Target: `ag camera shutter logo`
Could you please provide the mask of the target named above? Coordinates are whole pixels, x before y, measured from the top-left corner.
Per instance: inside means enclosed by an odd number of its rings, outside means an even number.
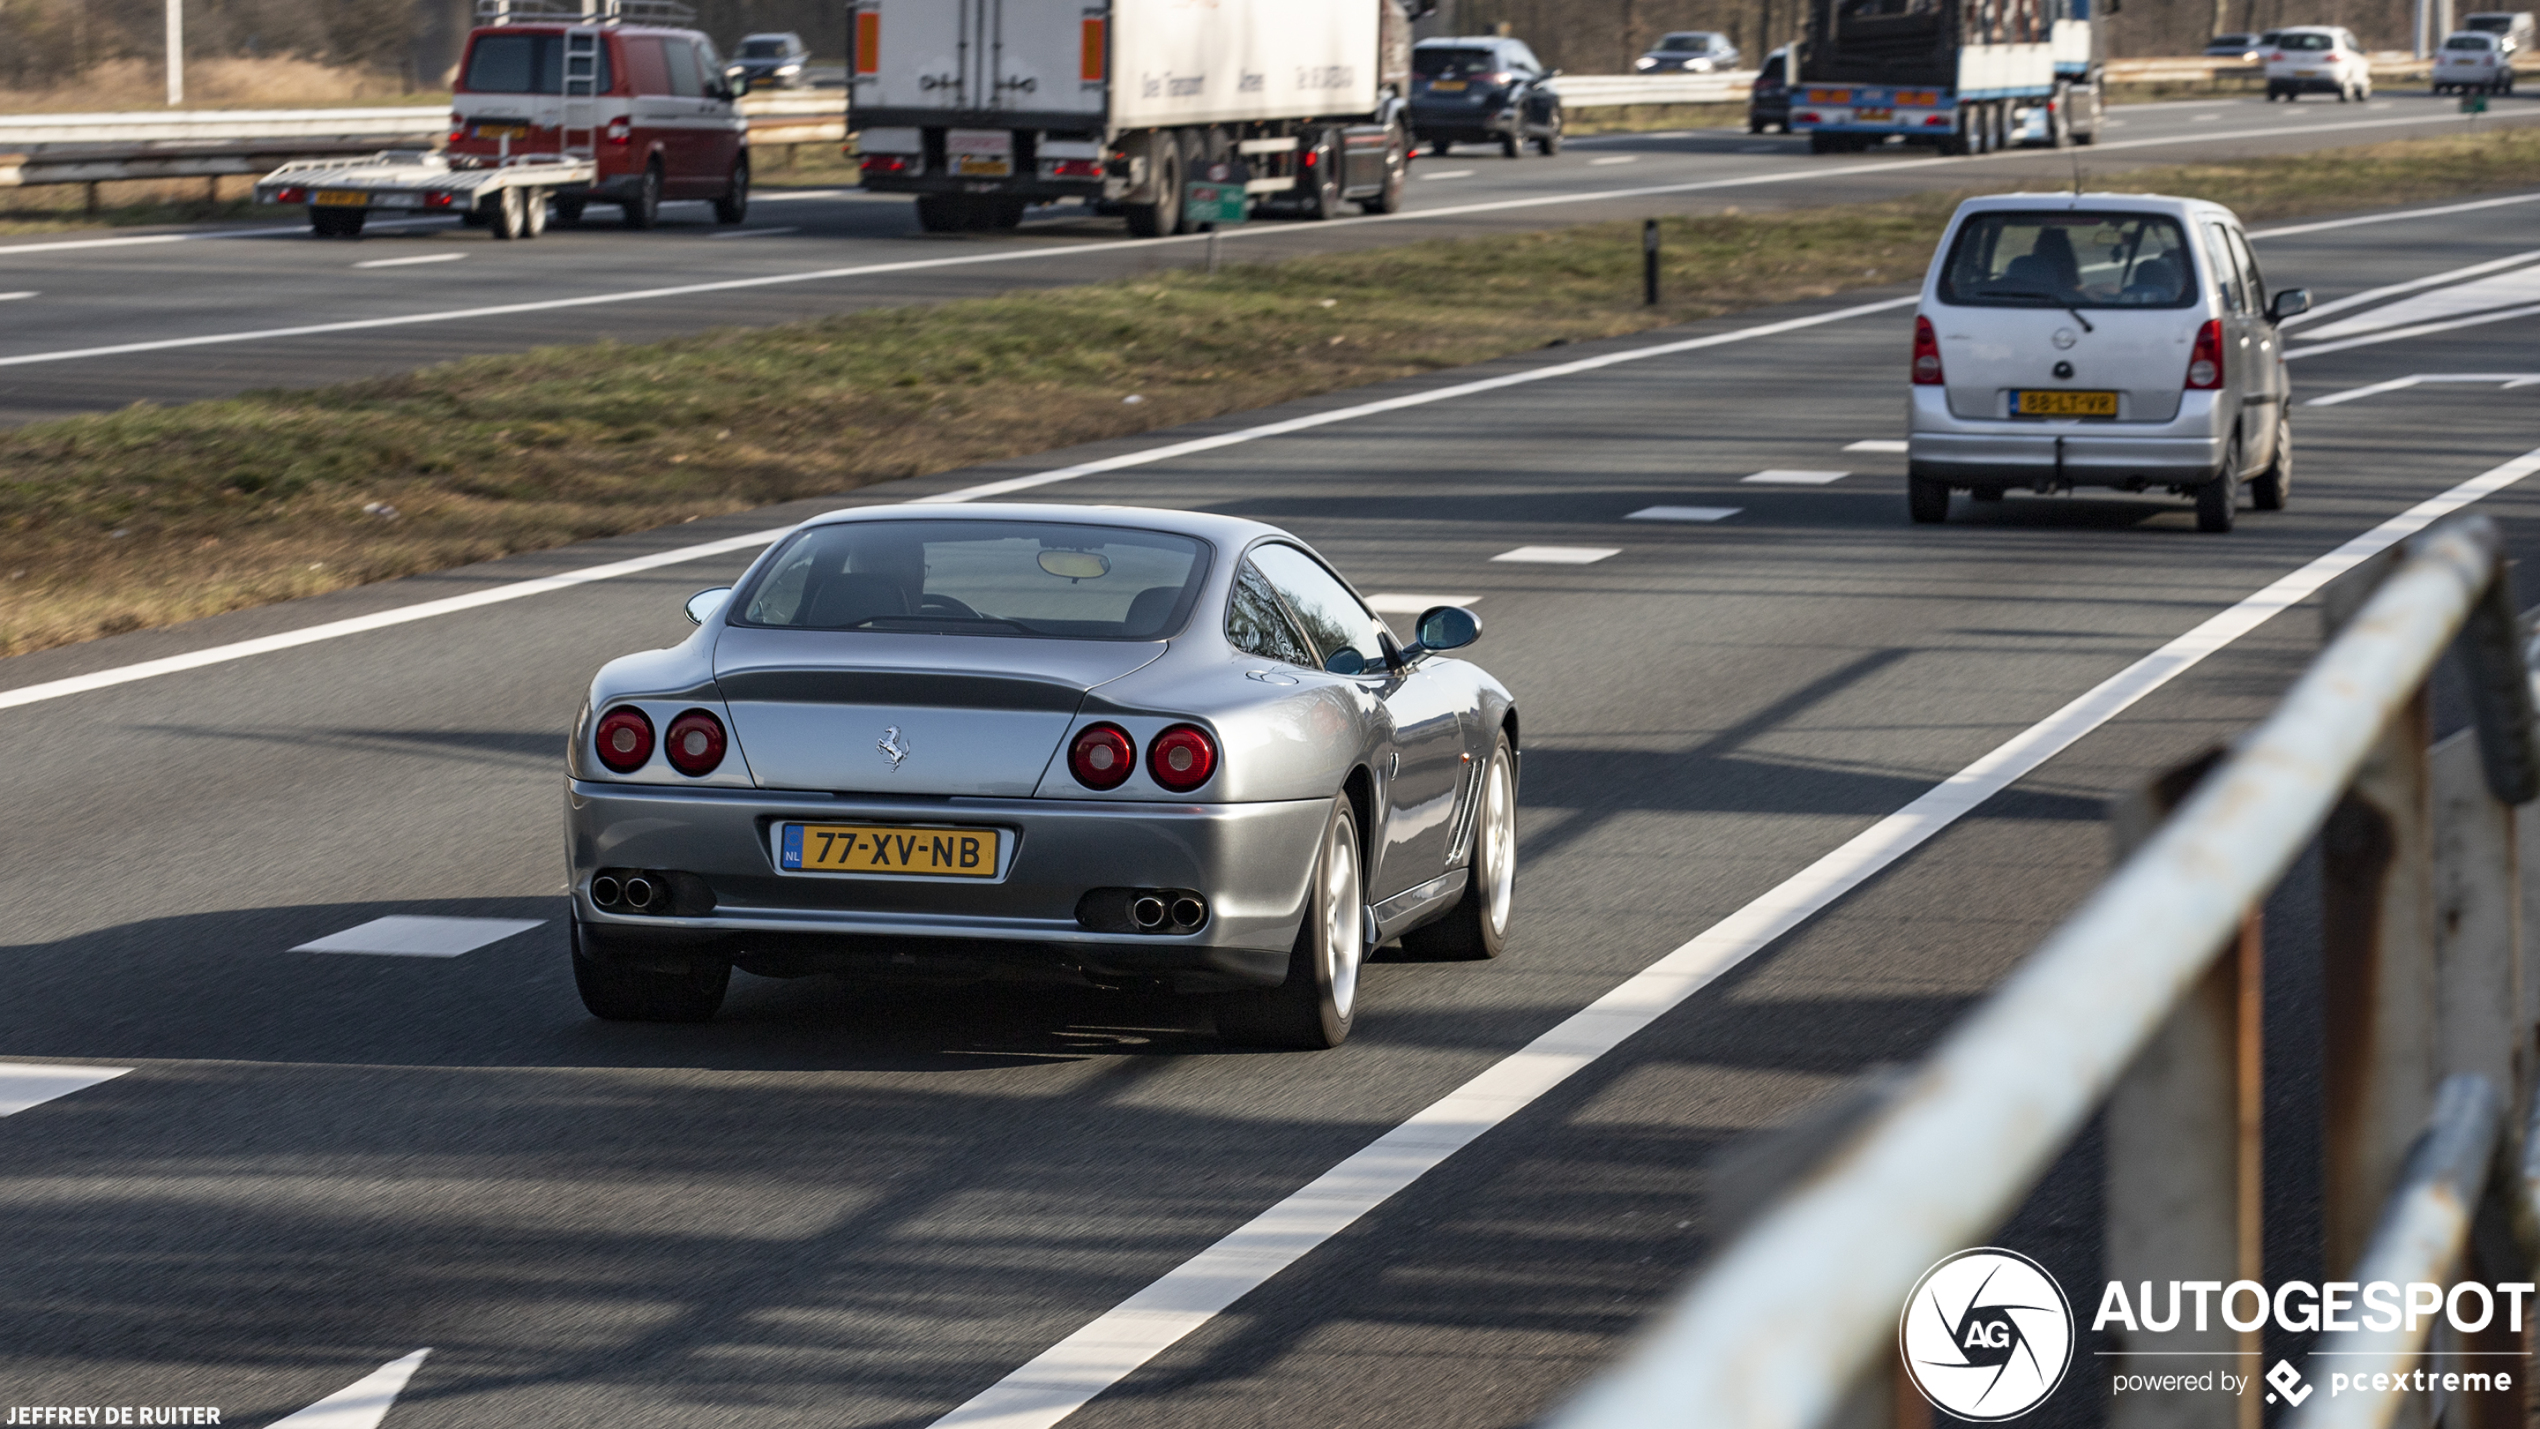
[[[1916,1387],[1935,1408],[1960,1419],[1982,1422],[2012,1420],[2033,1411],[2054,1392],[2068,1372],[2075,1349],[2074,1314],[2058,1282],[2034,1259],[2006,1249],[1986,1247],[1960,1251],[1929,1268],[1907,1297],[1899,1328],[1900,1357]]]

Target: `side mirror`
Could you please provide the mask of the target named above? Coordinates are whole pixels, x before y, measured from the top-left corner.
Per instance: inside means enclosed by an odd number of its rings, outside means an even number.
[[[2311,296],[2306,288],[2288,288],[2275,293],[2270,301],[2268,316],[2272,321],[2280,323],[2291,317],[2308,311],[2311,307]]]
[[[1406,664],[1424,654],[1463,648],[1477,640],[1482,629],[1478,617],[1463,607],[1439,606],[1423,611],[1415,624],[1413,644],[1402,653]]]
[[[731,587],[717,587],[700,591],[689,597],[684,606],[684,612],[692,624],[700,626],[719,612],[733,592]]]

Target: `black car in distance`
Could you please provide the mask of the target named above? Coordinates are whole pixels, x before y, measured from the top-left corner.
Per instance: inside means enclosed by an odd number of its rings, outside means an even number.
[[[1411,117],[1415,140],[1437,154],[1447,154],[1455,143],[1498,143],[1507,157],[1518,157],[1529,140],[1545,156],[1559,151],[1564,119],[1559,97],[1550,82],[1559,72],[1545,67],[1521,40],[1496,36],[1424,39],[1414,47]]]
[[[728,77],[747,80],[749,88],[758,90],[800,88],[809,84],[806,69],[811,57],[808,47],[798,34],[791,32],[764,32],[745,36],[726,71]]]
[[[1748,110],[1747,127],[1751,134],[1762,134],[1774,129],[1788,134],[1790,121],[1789,47],[1780,47],[1767,54],[1751,86]]]

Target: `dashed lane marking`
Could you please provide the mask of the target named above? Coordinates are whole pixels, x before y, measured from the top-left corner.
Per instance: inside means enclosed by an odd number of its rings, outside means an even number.
[[[795,233],[800,231],[799,226],[783,226],[778,227],[744,230],[707,235],[712,240],[723,240],[764,237]]]
[[[1620,155],[1597,158],[1590,160],[1590,167],[1621,165],[1639,162],[1639,155]]]
[[[1425,180],[1443,180],[1464,178],[1473,176],[1477,171],[1469,170],[1455,170],[1425,173],[1418,176]]]
[[[0,301],[30,299],[39,295],[39,290],[21,290],[23,291],[0,292]]]
[[[445,958],[456,957],[541,925],[545,921],[406,915],[389,915],[296,947],[290,951]]]
[[[2540,471],[2537,449],[2404,510],[2226,608],[2122,669],[1745,905],[1278,1202],[934,1422],[930,1429],[1050,1429],[1473,1143],[1715,982],[2128,709],[2349,570],[2439,519]]]
[[[351,265],[357,269],[379,269],[426,264],[434,264],[460,260],[469,255],[462,252],[440,252],[413,256],[362,261]]]
[[[1620,548],[1557,546],[1536,545],[1519,547],[1499,554],[1491,558],[1494,562],[1572,565],[1584,565],[1597,563],[1620,553]]]
[[[1847,452],[1900,454],[1909,451],[1909,443],[1903,440],[1883,439],[1865,439],[1849,443],[1842,449]]]
[[[1741,478],[1741,484],[1776,485],[1826,485],[1841,480],[1851,474],[1847,471],[1825,470],[1767,469]]]
[[[8,1116],[126,1074],[131,1068],[39,1063],[0,1062],[0,1117]]]
[[[1676,522],[1716,522],[1726,520],[1740,513],[1743,508],[1726,507],[1661,505],[1644,508],[1627,514],[1625,520]]]
[[[1435,606],[1470,606],[1483,598],[1473,595],[1431,595],[1400,593],[1379,593],[1366,596],[1367,605],[1377,614],[1392,615],[1417,615]]]
[[[2540,373],[2476,373],[2472,374],[2417,374],[2350,389],[2308,400],[2304,405],[2314,407],[2336,406],[2364,398],[2427,384],[2499,385],[2505,391],[2540,385]]]

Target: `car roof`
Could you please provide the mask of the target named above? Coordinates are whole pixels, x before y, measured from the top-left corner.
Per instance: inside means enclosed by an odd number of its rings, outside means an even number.
[[[2299,25],[2282,27],[2269,33],[2282,35],[2312,33],[2336,35],[2345,33],[2343,27],[2326,25]]]
[[[1496,47],[1510,42],[1510,38],[1492,35],[1459,37],[1432,37],[1418,41],[1415,48],[1479,47]]]
[[[1725,37],[1720,32],[1700,31],[1681,31],[1663,35],[1653,48],[1663,48],[1669,41],[1686,38],[1706,41]]]
[[[2181,218],[2210,216],[2235,217],[2227,207],[2201,199],[2154,194],[2128,193],[2052,191],[1987,195],[1963,201],[1958,210],[1958,216],[1987,211],[2050,208],[2128,212],[2162,213]]]
[[[841,509],[812,517],[803,523],[804,527],[891,520],[1020,521],[1136,528],[1200,538],[1228,551],[1238,550],[1259,538],[1273,536],[1296,539],[1279,528],[1259,522],[1206,512],[1130,506],[1045,503],[963,504],[912,502]]]
[[[743,36],[743,42],[766,39],[783,40],[801,43],[799,34],[795,32],[754,32]]]

